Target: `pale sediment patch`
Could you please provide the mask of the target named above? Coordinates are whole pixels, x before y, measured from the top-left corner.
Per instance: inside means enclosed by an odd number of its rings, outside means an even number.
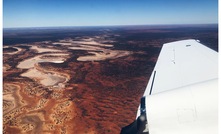
[[[16,101],[13,93],[11,94],[3,94],[3,113],[5,114],[12,110],[16,108],[16,104],[15,103]]]
[[[21,62],[17,65],[17,68],[25,69],[29,69],[28,71],[22,74],[21,75],[21,76],[26,77],[33,79],[41,84],[45,86],[50,86],[58,88],[63,88],[65,82],[68,81],[68,77],[65,77],[60,75],[55,72],[45,72],[43,68],[42,70],[37,69],[37,64],[40,63],[44,62],[59,63],[63,63],[66,59],[69,54],[59,53],[55,53],[57,54],[47,54],[39,55],[29,59],[27,59]]]
[[[54,73],[45,73],[40,71],[35,68],[31,68],[33,69],[30,69],[26,72],[22,74],[21,75],[21,76],[26,77],[28,77],[40,82],[40,84],[44,85],[45,86],[55,86],[60,84],[58,83],[65,83],[63,82],[67,81],[65,77],[59,75]]]
[[[3,72],[5,72],[9,69],[7,67],[3,65]]]
[[[73,44],[70,42],[53,42],[55,43],[51,43],[55,45],[56,44],[64,45],[65,46],[69,46]]]
[[[58,44],[66,46],[81,45],[88,45],[93,46],[108,47],[113,47],[113,45],[111,44],[107,44],[104,42],[110,42],[108,43],[113,42],[111,43],[115,42],[110,40],[106,41],[108,40],[98,42],[93,39],[95,38],[87,38],[83,39],[79,40],[81,41],[77,40],[78,41],[71,39],[59,40],[59,42],[55,42],[51,44]],[[97,36],[96,38],[98,38]]]
[[[78,58],[76,59],[79,61],[100,61],[108,59],[113,59],[129,55],[132,53],[128,51],[114,50],[109,49],[105,48],[102,48],[107,46],[109,47],[113,47],[113,45],[102,44],[94,41],[93,40],[92,38],[88,38],[90,39],[85,39],[82,41],[73,41],[76,43],[81,44],[81,45],[73,47],[69,47],[69,49],[76,50],[82,50],[89,51],[88,53],[93,55],[89,55],[81,56]]]
[[[4,52],[4,54],[14,55],[15,54],[20,53],[18,52],[22,51],[22,49],[18,47],[12,47],[10,48],[14,48],[18,50],[14,52]],[[9,46],[5,46],[2,48],[9,48]]]
[[[60,60],[56,61],[53,61],[53,63],[63,63],[65,61],[62,60],[58,61]]]
[[[12,67],[7,64],[4,65],[3,66],[3,72],[5,72]]]
[[[21,126],[20,124],[19,128],[20,126],[23,131],[23,133],[27,132],[31,133],[30,132],[34,134],[42,133],[43,125],[45,124],[44,121],[45,123],[44,114],[39,112],[37,113],[29,114],[24,116],[24,117],[21,118]]]
[[[37,46],[32,46],[30,49],[36,50],[38,53],[49,52],[61,52],[61,50],[54,49],[50,48],[41,48]]]
[[[15,84],[10,84],[6,83],[8,84],[4,84],[3,89],[3,114],[5,115],[11,111],[21,106],[20,97],[18,93],[18,91],[20,88],[21,87]]]
[[[69,47],[69,49],[76,50],[82,50],[93,51],[97,51],[105,49],[104,48],[93,46],[84,45],[80,45],[77,47]]]
[[[113,47],[113,45],[111,44],[105,44],[101,43],[91,40],[87,40],[85,41],[73,41],[73,43],[79,44],[90,45],[95,46],[108,47]]]
[[[68,54],[60,53],[61,54],[57,53],[59,54],[47,54],[36,56],[32,58],[24,60],[17,65],[17,68],[26,69],[28,69],[34,67],[35,64],[41,62],[47,62],[58,63],[62,63],[67,59],[65,58],[69,55]]]
[[[77,60],[80,61],[100,61],[108,59],[115,59],[120,57],[127,56],[131,54],[131,52],[127,51],[113,50],[113,51],[97,52],[88,52],[95,55],[80,56]]]

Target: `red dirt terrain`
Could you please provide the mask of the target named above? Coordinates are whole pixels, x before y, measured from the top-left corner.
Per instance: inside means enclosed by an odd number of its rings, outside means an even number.
[[[213,48],[217,49],[217,33],[215,28],[214,33],[208,33],[206,29],[200,31],[203,33],[197,33],[199,29],[182,32],[183,29],[145,29],[139,27],[134,29],[123,28],[118,31],[113,31],[102,30],[92,31],[83,33],[78,31],[73,33],[62,34],[54,40],[54,36],[58,33],[51,33],[52,37],[44,36],[44,41],[39,41],[39,37],[35,40],[33,34],[33,41],[28,40],[25,44],[24,39],[32,39],[32,35],[26,34],[16,35],[16,37],[9,37],[4,32],[3,61],[3,133],[8,134],[29,133],[40,134],[38,133],[71,134],[116,134],[120,133],[121,128],[131,123],[135,118],[140,99],[144,93],[147,83],[160,51],[162,44],[172,41],[191,38],[202,39],[206,38],[205,40],[201,40]],[[15,38],[14,43],[7,40]],[[213,45],[208,44],[208,42],[213,43]]]

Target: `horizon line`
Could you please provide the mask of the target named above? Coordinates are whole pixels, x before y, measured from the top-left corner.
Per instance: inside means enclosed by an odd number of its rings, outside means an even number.
[[[67,26],[35,26],[19,27],[3,27],[3,29],[23,29],[28,28],[26,29],[31,28],[41,28],[39,29],[44,28],[67,28],[74,27],[72,28],[77,27],[125,27],[129,26],[127,27],[132,26],[179,26],[184,25],[182,26],[187,25],[185,26],[192,25],[217,25],[220,23],[198,23],[200,24],[192,23],[194,24],[188,23],[190,24],[139,24],[123,25],[83,25]]]

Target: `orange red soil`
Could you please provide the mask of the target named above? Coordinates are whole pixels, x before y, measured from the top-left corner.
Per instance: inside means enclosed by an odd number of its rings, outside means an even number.
[[[12,54],[4,53],[3,60],[4,69],[3,74],[4,81],[3,92],[3,133],[60,133],[75,134],[87,133],[91,134],[110,133],[119,133],[121,128],[132,122],[135,118],[140,97],[141,97],[148,81],[146,76],[151,72],[151,67],[148,72],[142,73],[145,70],[142,64],[149,62],[154,64],[154,61],[147,61],[146,57],[138,58],[139,55],[146,55],[142,52],[133,53],[128,51],[111,50],[111,46],[102,48],[103,43],[95,43],[96,47],[87,51],[98,51],[97,48],[101,48],[102,50],[116,53],[120,51],[120,55],[110,57],[105,55],[97,61],[92,60],[78,61],[78,57],[83,56],[87,56],[89,52],[85,53],[86,50],[82,51],[72,50],[73,44],[63,45],[60,51],[52,43],[48,43],[46,48],[39,43],[33,43],[32,47],[27,45],[27,49],[18,45],[14,46],[18,51]],[[92,48],[85,45],[92,45],[85,43],[84,48]],[[64,62],[53,62],[60,59]],[[61,80],[64,76],[67,80]],[[121,52],[126,54],[124,56]],[[16,49],[10,48],[15,51]],[[28,63],[29,59],[31,63]]]

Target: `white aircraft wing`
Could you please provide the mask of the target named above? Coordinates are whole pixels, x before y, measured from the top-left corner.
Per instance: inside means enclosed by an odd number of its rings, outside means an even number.
[[[209,133],[214,134],[218,133],[218,53],[203,45],[198,40],[188,39],[190,40],[185,40],[174,42],[164,44],[162,48],[156,64],[149,81],[145,91],[144,96],[141,100],[141,104],[138,109],[136,121],[129,126],[135,125],[135,127],[139,133],[160,134],[207,134]],[[131,133],[125,129],[121,134]]]
[[[185,40],[169,43],[164,44],[162,48],[156,64],[147,87],[145,91],[144,95],[155,94],[186,86],[218,78],[218,53],[213,50],[203,45],[195,40],[191,39],[189,40]],[[153,86],[151,88],[152,82]]]

